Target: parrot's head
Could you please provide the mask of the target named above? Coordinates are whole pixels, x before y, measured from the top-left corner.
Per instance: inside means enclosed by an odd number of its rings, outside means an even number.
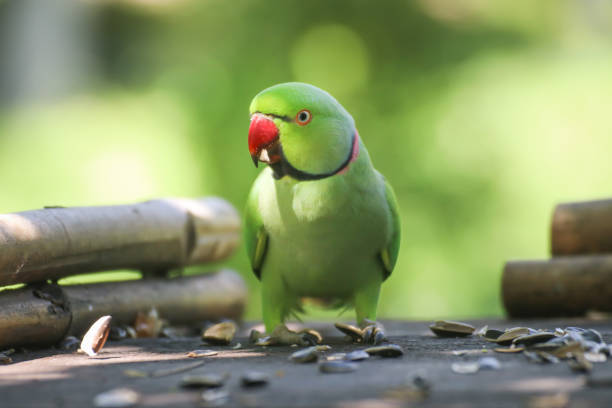
[[[278,179],[288,176],[298,180],[317,180],[342,172],[358,154],[359,142],[353,118],[330,94],[314,86],[302,83],[283,83],[268,88],[256,95],[250,106],[251,120],[248,137],[249,150],[256,167],[259,161],[267,163],[272,167],[274,177]]]

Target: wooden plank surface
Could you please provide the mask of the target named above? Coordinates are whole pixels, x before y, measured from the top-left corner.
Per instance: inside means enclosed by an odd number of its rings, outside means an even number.
[[[405,356],[395,359],[372,358],[361,363],[357,372],[345,374],[321,374],[314,364],[293,364],[286,359],[296,348],[286,347],[255,348],[248,345],[246,337],[251,325],[244,325],[238,339],[244,348],[234,350],[229,346],[204,346],[197,337],[172,339],[140,339],[109,342],[99,355],[91,358],[84,355],[52,349],[15,353],[13,364],[0,366],[0,389],[2,393],[1,407],[92,407],[94,395],[118,387],[128,387],[143,395],[139,407],[198,407],[200,392],[183,390],[177,386],[184,373],[156,378],[130,378],[123,373],[128,369],[146,371],[180,367],[195,361],[185,356],[188,351],[205,348],[218,350],[218,355],[205,358],[205,364],[193,370],[189,374],[229,373],[230,377],[224,389],[229,392],[230,400],[225,406],[308,407],[395,407],[406,406],[535,407],[572,406],[607,407],[612,399],[612,386],[594,387],[587,384],[587,375],[573,373],[565,363],[542,365],[531,363],[522,355],[493,353],[494,345],[478,338],[446,339],[434,337],[428,329],[428,322],[410,322],[392,321],[384,323],[390,340],[404,348]],[[599,330],[607,343],[612,342],[612,320],[556,319],[523,321],[492,320],[470,321],[477,327],[488,324],[489,328],[505,328],[524,325],[538,329],[575,326]],[[452,362],[477,360],[481,356],[494,356],[502,363],[499,371],[485,371],[470,375],[455,374],[451,369]],[[350,351],[361,347],[345,343],[330,323],[311,323],[324,334],[324,343],[332,345],[332,352]],[[240,386],[240,375],[247,370],[261,371],[270,374],[270,384],[260,389],[245,389]],[[420,376],[432,385],[428,398],[421,400],[410,391],[414,376]],[[612,377],[612,362],[596,363],[592,375],[602,377]],[[453,355],[454,350],[474,350],[463,356]]]

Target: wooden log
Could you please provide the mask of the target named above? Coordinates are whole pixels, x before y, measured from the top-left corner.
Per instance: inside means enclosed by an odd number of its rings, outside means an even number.
[[[502,280],[502,298],[507,314],[512,317],[543,317],[583,315],[588,311],[612,312],[612,256],[576,256],[574,257],[560,257],[545,261],[515,261],[507,262],[504,268]]]
[[[560,204],[556,206],[553,215],[551,229],[551,252],[553,256],[584,254],[612,254],[612,199],[603,200]]]
[[[73,274],[115,269],[161,270],[219,260],[229,256],[238,245],[240,233],[240,222],[238,214],[230,204],[219,198],[197,199],[162,199],[131,205],[96,207],[53,208],[0,215],[0,286],[17,283],[34,282],[60,278]]]
[[[114,325],[133,323],[138,311],[146,312],[155,307],[162,318],[174,325],[193,325],[208,320],[227,318],[239,320],[246,304],[247,290],[243,280],[235,271],[223,270],[216,273],[170,279],[153,279],[68,286],[59,286],[55,284],[39,284],[0,292],[0,349],[22,346],[46,346],[53,345],[69,334],[81,336],[95,320],[104,315],[112,315]]]

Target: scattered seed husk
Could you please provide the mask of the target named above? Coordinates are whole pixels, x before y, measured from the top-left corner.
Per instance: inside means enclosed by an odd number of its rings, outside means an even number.
[[[488,325],[484,325],[486,326],[481,327],[476,330],[475,330],[473,334],[477,336],[482,337],[485,335],[488,330]]]
[[[137,313],[136,318],[134,322],[134,328],[136,332],[136,336],[139,338],[157,338],[159,335],[163,326],[163,321],[155,308],[151,308],[147,313],[139,312]]]
[[[10,364],[13,362],[12,358],[8,355],[4,353],[0,353],[0,364]]]
[[[597,331],[593,329],[586,329],[585,331],[581,333],[582,337],[587,340],[595,342],[600,344],[604,343],[602,335]]]
[[[436,321],[435,323],[429,326],[433,333],[440,337],[466,337],[472,335],[475,330],[475,327],[466,323],[451,321]]]
[[[202,405],[206,407],[214,407],[221,406],[227,403],[229,399],[229,394],[227,391],[214,389],[204,391],[201,395]]]
[[[80,340],[74,336],[67,336],[60,342],[59,347],[60,349],[65,350],[77,350],[80,346]]]
[[[180,386],[183,388],[217,388],[222,386],[228,378],[230,374],[224,373],[225,374],[207,373],[209,374],[193,375],[188,375],[183,377],[180,382]]]
[[[256,371],[248,371],[242,374],[241,381],[242,386],[247,387],[254,387],[266,385],[269,381],[269,375],[265,373]]]
[[[296,363],[307,363],[316,362],[319,358],[320,354],[320,350],[316,346],[312,346],[297,351],[291,354],[292,355],[288,358],[292,361]]]
[[[493,357],[483,357],[478,360],[479,370],[497,370],[501,369],[501,365],[498,359]]]
[[[474,374],[478,372],[480,368],[478,362],[456,362],[451,365],[451,367],[452,371],[458,374]]]
[[[230,321],[226,321],[214,325],[205,330],[202,336],[203,339],[206,343],[216,345],[226,345],[230,344],[233,339],[237,329],[236,324]]]
[[[101,317],[95,322],[86,333],[81,341],[80,348],[84,352],[89,356],[95,356],[103,347],[108,337],[110,329],[110,324],[112,317],[107,315]]]
[[[355,350],[353,351],[348,353],[344,356],[344,360],[351,361],[360,361],[368,359],[370,356],[370,354],[364,350]]]
[[[206,349],[202,350],[198,349],[187,353],[187,357],[193,358],[208,357],[217,355],[218,353],[217,351]]]
[[[383,357],[390,358],[402,356],[404,354],[403,349],[399,346],[395,344],[386,344],[388,345],[377,346],[366,348],[364,351],[370,355],[378,356]]]
[[[352,325],[338,322],[333,325],[343,333],[351,338],[352,341],[359,343],[363,341],[363,331],[357,327]]]
[[[556,337],[555,333],[549,332],[535,332],[537,333],[529,334],[517,337],[512,340],[512,344],[517,345],[521,345],[528,346],[534,344],[547,342],[547,341]]]
[[[100,394],[96,395],[93,400],[94,406],[101,408],[121,408],[135,406],[141,398],[139,393],[129,388],[116,388]]]
[[[571,327],[567,327],[564,329],[566,333],[570,332],[581,333],[585,331],[585,329],[584,328],[569,326]]]
[[[339,360],[337,361],[324,361],[319,364],[319,371],[323,373],[346,373],[356,371],[358,368],[358,364],[353,362]]]
[[[586,352],[585,351],[584,356],[589,362],[596,363],[602,363],[607,361],[607,358],[605,354],[601,353],[590,352]]]
[[[527,335],[531,333],[533,330],[525,327],[516,327],[507,330],[496,339],[496,343],[501,344],[510,344],[515,338]]]
[[[486,340],[492,342],[496,342],[497,340],[504,332],[500,330],[492,329],[488,329],[482,337]]]
[[[521,347],[499,347],[494,349],[495,352],[504,353],[519,353],[524,351],[525,349],[525,347]]]

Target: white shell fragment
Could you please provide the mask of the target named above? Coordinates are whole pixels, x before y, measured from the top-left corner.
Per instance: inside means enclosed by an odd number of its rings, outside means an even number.
[[[89,356],[95,356],[103,347],[108,337],[110,329],[111,316],[107,315],[100,318],[91,326],[84,336],[79,348]]]
[[[451,367],[452,371],[458,374],[474,374],[478,372],[480,368],[480,366],[478,362],[456,362],[451,365]]]
[[[136,405],[140,399],[140,394],[133,390],[128,388],[118,388],[96,395],[93,402],[95,407],[104,408],[117,408],[130,407]]]

